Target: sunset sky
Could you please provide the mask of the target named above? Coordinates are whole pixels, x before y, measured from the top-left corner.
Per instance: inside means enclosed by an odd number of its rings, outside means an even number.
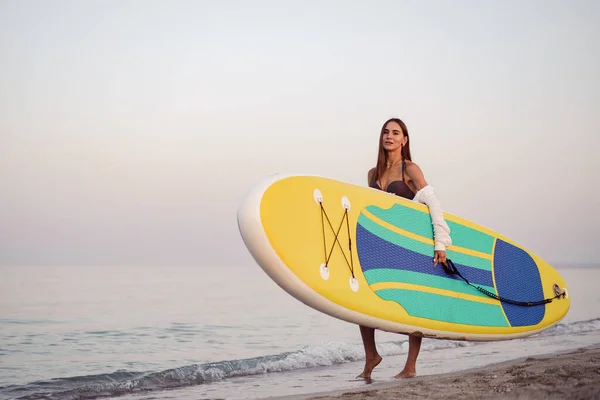
[[[551,262],[598,262],[600,141],[600,2],[594,1],[283,1],[58,1],[1,0],[0,11],[0,265],[242,265],[253,262],[238,233],[235,211],[245,191],[266,175],[276,172],[317,174],[366,186],[367,170],[376,163],[378,133],[383,122],[394,115],[403,119],[409,128],[413,158],[435,190],[444,209],[500,232]]]

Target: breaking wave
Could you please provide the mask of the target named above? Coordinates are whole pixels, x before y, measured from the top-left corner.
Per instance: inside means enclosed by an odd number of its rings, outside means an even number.
[[[105,397],[112,397],[139,392],[146,392],[177,388],[208,383],[236,377],[273,373],[318,367],[323,367],[362,360],[364,356],[362,345],[350,344],[339,342],[331,342],[324,345],[307,347],[297,351],[244,359],[189,365],[161,371],[133,371],[121,370],[106,374],[67,377],[35,382],[23,385],[13,385],[0,387],[0,395],[21,400],[30,399],[93,399]],[[600,330],[600,318],[565,324],[560,323],[535,336],[542,337],[576,334]],[[442,340],[428,340],[423,343],[422,350],[427,351],[456,347],[477,346],[483,342],[469,342]],[[378,344],[378,348],[383,356],[397,355],[407,353],[408,341],[394,341]]]

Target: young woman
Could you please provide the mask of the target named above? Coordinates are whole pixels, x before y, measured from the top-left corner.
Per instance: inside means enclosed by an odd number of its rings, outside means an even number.
[[[393,118],[384,123],[380,135],[377,165],[368,172],[368,186],[425,204],[429,207],[432,219],[434,234],[434,251],[432,268],[439,263],[446,263],[446,248],[451,245],[450,230],[442,216],[440,204],[435,195],[432,187],[428,185],[421,170],[417,164],[411,161],[410,144],[407,126],[399,119]],[[370,380],[372,370],[382,361],[375,344],[375,329],[363,326],[359,326],[366,356],[364,371],[357,377]],[[422,337],[409,335],[409,348],[407,360],[404,369],[395,376],[399,378],[416,377],[416,363],[420,348]]]

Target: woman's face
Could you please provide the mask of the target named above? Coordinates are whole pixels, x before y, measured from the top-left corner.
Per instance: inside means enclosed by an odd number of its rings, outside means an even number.
[[[386,151],[393,151],[398,149],[402,147],[405,143],[406,139],[403,133],[402,129],[399,124],[393,121],[389,121],[386,125],[383,131],[382,139],[382,143],[383,147]]]

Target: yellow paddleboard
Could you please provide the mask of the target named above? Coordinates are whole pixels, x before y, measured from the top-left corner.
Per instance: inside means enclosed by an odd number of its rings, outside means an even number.
[[[257,263],[280,287],[305,304],[333,317],[386,331],[458,340],[484,341],[513,339],[538,333],[560,321],[569,310],[570,302],[566,283],[557,271],[543,259],[498,233],[470,221],[448,213],[442,214],[450,227],[453,244],[446,253],[460,275],[450,273],[441,266],[433,267],[434,248],[431,218],[427,206],[379,190],[318,176],[275,174],[264,179],[252,187],[238,207],[238,224],[242,238]]]

